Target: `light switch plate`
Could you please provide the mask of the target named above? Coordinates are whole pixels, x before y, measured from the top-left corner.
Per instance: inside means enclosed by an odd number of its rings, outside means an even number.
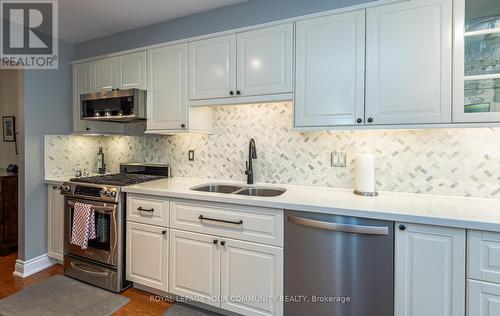
[[[188,160],[190,161],[194,161],[194,150],[189,150],[188,153]]]
[[[338,167],[345,168],[346,166],[346,153],[338,152],[332,152],[331,155],[331,166],[334,167]]]

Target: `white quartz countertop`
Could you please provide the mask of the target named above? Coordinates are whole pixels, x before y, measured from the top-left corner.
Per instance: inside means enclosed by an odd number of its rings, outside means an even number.
[[[194,191],[189,188],[205,184],[221,183],[245,186],[245,183],[223,180],[185,178],[176,177],[150,182],[124,187],[123,191],[131,193],[229,203],[284,209],[380,219],[484,230],[500,231],[500,199],[474,198],[434,195],[392,192],[380,192],[378,197],[364,197],[353,194],[351,189],[291,185],[255,184],[259,186],[287,188],[286,193],[276,197],[253,197],[240,195]]]

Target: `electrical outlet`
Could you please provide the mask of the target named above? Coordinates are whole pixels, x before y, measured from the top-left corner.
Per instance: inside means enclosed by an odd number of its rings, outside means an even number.
[[[331,155],[331,166],[334,167],[338,167],[345,168],[347,159],[346,157],[346,153],[338,152],[332,152]]]
[[[188,160],[190,161],[194,161],[194,150],[189,150],[188,153]]]

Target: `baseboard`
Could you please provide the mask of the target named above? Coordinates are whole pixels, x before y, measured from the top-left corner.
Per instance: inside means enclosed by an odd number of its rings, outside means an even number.
[[[48,268],[53,265],[58,264],[57,260],[50,258],[45,254],[35,258],[24,261],[24,260],[16,259],[15,270],[12,274],[17,277],[25,278],[38,272]]]

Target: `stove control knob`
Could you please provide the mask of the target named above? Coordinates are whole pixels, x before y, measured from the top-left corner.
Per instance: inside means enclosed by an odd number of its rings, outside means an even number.
[[[105,196],[110,197],[114,197],[112,198],[116,197],[116,192],[109,190],[105,190],[104,193]]]
[[[62,187],[63,192],[70,192],[71,191],[71,187],[67,185]]]

